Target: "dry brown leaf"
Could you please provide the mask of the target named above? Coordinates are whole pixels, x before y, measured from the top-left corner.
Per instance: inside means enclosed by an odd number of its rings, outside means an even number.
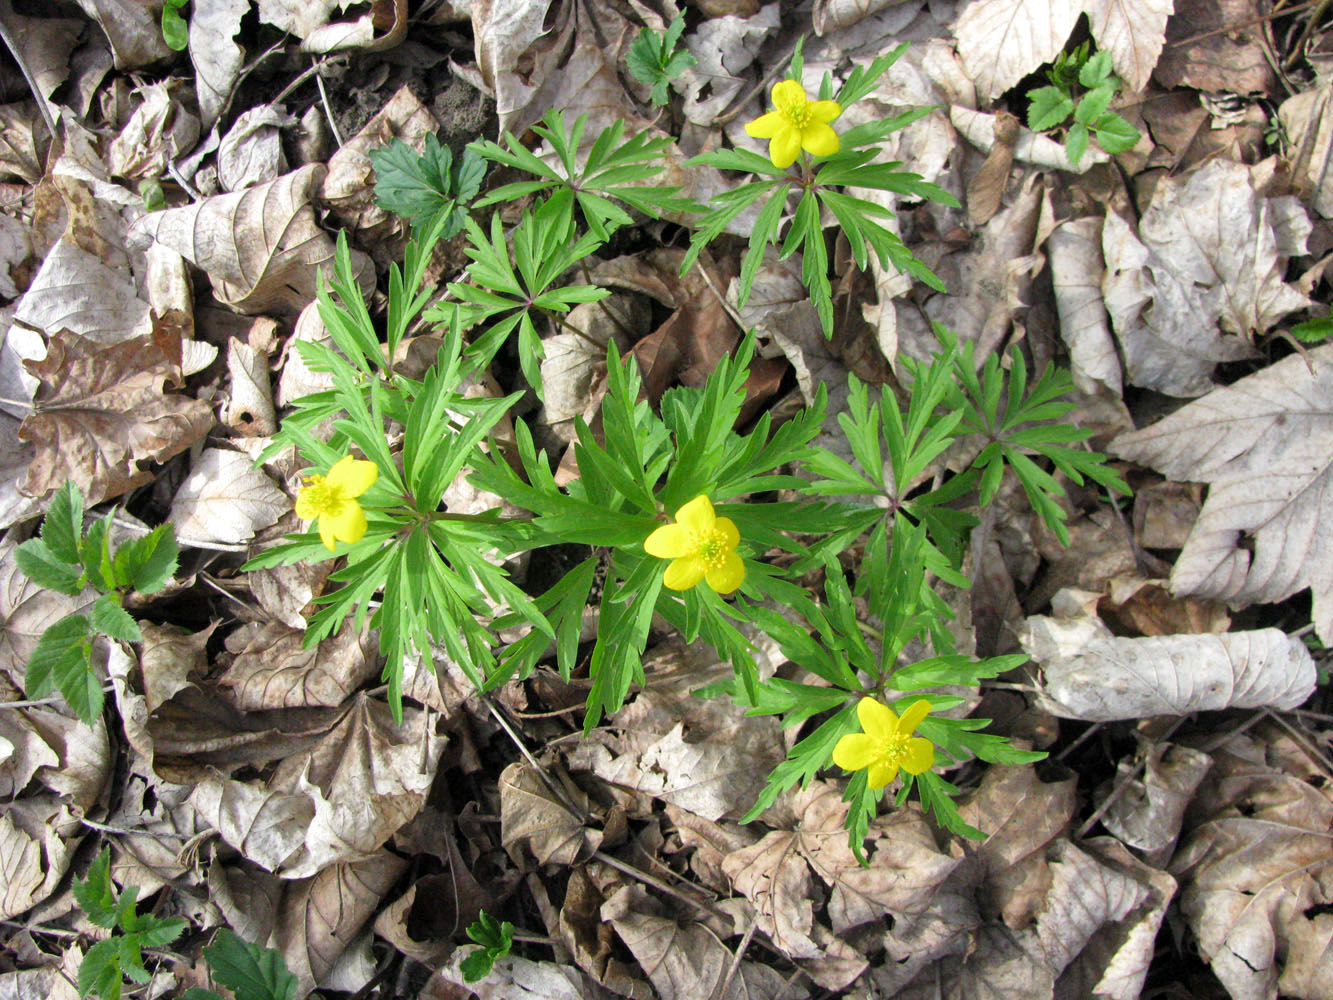
[[[813,24],[816,35],[823,35],[827,32],[839,30],[853,25],[887,7],[903,4],[907,0],[816,0],[813,11]]]
[[[304,630],[275,622],[241,626],[227,636],[226,647],[236,657],[218,682],[221,687],[228,688],[237,707],[246,710],[319,706],[336,707],[376,672],[375,643],[371,634],[358,635],[350,620],[335,634],[310,648],[304,648]]]
[[[727,110],[734,100],[752,85],[745,72],[759,55],[761,49],[779,26],[779,5],[769,3],[750,16],[731,15],[706,20],[686,36],[685,45],[697,64],[685,70],[678,81],[683,89],[684,103],[683,111],[687,121],[712,128],[713,119]],[[754,141],[746,139],[746,146]]]
[[[48,794],[21,799],[8,804],[0,819],[0,919],[9,919],[31,908],[54,892],[64,876],[83,837],[83,829],[69,806],[57,796]]]
[[[471,11],[477,67],[484,83],[494,95],[501,133],[507,130],[517,133],[541,115],[528,112],[539,86],[558,66],[567,40],[551,23],[559,19],[561,7],[553,17],[550,6],[560,0],[542,0],[534,3],[523,0],[473,0]]]
[[[1209,484],[1208,498],[1170,575],[1174,593],[1222,599],[1235,606],[1280,601],[1306,586],[1312,590],[1313,620],[1320,637],[1333,639],[1333,557],[1327,525],[1333,408],[1333,347],[1325,346],[1309,351],[1309,361],[1295,354],[1192,403],[1151,426],[1118,437],[1107,447],[1117,456],[1158,469],[1173,480]]]
[[[1135,637],[1115,637],[1101,621],[1075,604],[1069,591],[1063,591],[1051,602],[1058,617],[1031,616],[1019,638],[1024,648],[1043,669],[1042,701],[1048,710],[1061,717],[1097,721],[1144,718],[1229,708],[1292,708],[1302,703],[1315,688],[1317,670],[1304,643],[1275,628],[1230,633]]]
[[[7,708],[0,711],[0,796],[12,801],[25,790],[39,768],[58,766],[60,758],[25,715],[15,709]]]
[[[725,993],[717,993],[732,964],[732,954],[713,931],[703,924],[692,922],[682,924],[676,917],[663,911],[640,885],[621,887],[601,908],[601,920],[608,921],[648,975],[660,1000],[695,1000],[706,997],[712,1000],[775,1000],[780,996],[794,999],[810,995],[798,987],[786,988],[785,977],[772,968],[754,961],[742,961]]]
[[[153,239],[169,246],[209,275],[218,299],[243,313],[276,312],[298,313],[314,296],[317,270],[331,266],[335,244],[317,224],[310,203],[327,170],[322,164],[309,164],[272,182],[238,192],[218,195],[185,206],[151,213],[130,228],[130,245],[144,247]],[[363,281],[374,280],[363,255],[353,254],[353,269]]]
[[[245,51],[233,41],[240,30],[242,17],[252,8],[248,0],[211,0],[193,7],[190,14],[188,51],[195,71],[195,89],[203,126],[206,130],[214,125],[238,80],[244,63]]]
[[[140,299],[128,273],[108,266],[102,259],[68,240],[62,239],[48,253],[14,314],[15,327],[10,328],[8,350],[16,347],[14,339],[23,326],[49,332],[65,329],[101,344],[109,345],[148,333],[153,328],[148,304]],[[41,358],[40,345],[21,350],[20,357]]]
[[[1212,758],[1200,751],[1178,744],[1155,742],[1146,749],[1146,760],[1140,777],[1138,767],[1124,759],[1118,764],[1115,781],[1107,785],[1105,790],[1109,795],[1112,788],[1118,789],[1118,797],[1110,804],[1102,819],[1103,825],[1123,843],[1141,852],[1145,861],[1154,866],[1162,866],[1169,862],[1180,832],[1185,812],[1198,786],[1212,766]]]
[[[217,154],[218,183],[223,191],[233,191],[274,181],[287,171],[287,162],[282,146],[280,129],[297,125],[297,119],[286,112],[282,105],[260,105],[249,109],[241,114],[220,142]]]
[[[89,17],[96,21],[105,34],[114,55],[116,69],[124,71],[138,69],[171,56],[171,50],[166,46],[158,20],[159,14],[153,5],[133,0],[77,0],[79,5]]]
[[[525,762],[513,762],[505,768],[499,779],[502,842],[508,849],[525,841],[540,865],[551,863],[569,865],[585,860],[599,848],[603,833],[585,827],[578,816],[557,800],[538,774]]]
[[[1187,87],[1207,93],[1272,94],[1277,82],[1258,32],[1253,29],[1234,30],[1238,25],[1255,25],[1264,15],[1264,8],[1255,0],[1176,0],[1175,15],[1167,26],[1165,48],[1154,73],[1154,80],[1167,90],[1178,87]]]
[[[52,336],[46,359],[26,366],[40,380],[32,411],[19,428],[18,436],[38,448],[22,488],[28,495],[46,495],[71,478],[80,486],[90,506],[153,480],[153,472],[138,467],[141,460],[162,462],[198,441],[213,425],[211,409],[205,402],[166,393],[166,384],[179,378],[179,368],[170,364],[152,337],[137,337],[105,348],[75,334],[63,331]]]
[[[422,1000],[468,1000],[471,996],[481,1000],[586,1000],[594,995],[591,984],[575,966],[533,961],[512,954],[498,960],[485,980],[473,983],[466,982],[459,967],[468,949],[458,949],[445,966],[439,969],[420,994]]]
[[[997,97],[1025,76],[1051,61],[1061,52],[1081,13],[1082,3],[1059,0],[974,0],[957,18],[953,31],[958,40],[958,50],[966,72],[976,83],[979,97],[984,101]]]
[[[109,146],[106,156],[107,172],[134,182],[161,177],[166,172],[167,163],[173,163],[195,148],[200,135],[200,121],[180,100],[181,83],[176,79],[148,85],[141,92],[142,102]]]
[[[258,468],[243,454],[218,448],[210,448],[203,451],[194,462],[172,501],[168,521],[173,524],[177,539],[183,544],[206,548],[241,549],[261,530],[275,523],[292,508],[292,500],[278,488],[264,471]]]
[[[1098,216],[1088,216],[1058,225],[1049,237],[1049,256],[1054,294],[1060,325],[1060,334],[1069,350],[1071,373],[1077,386],[1085,392],[1095,392],[1100,385],[1118,397],[1122,391],[1121,368],[1102,295],[1101,285],[1105,269],[1101,251],[1102,218]]]
[[[1306,776],[1281,763],[1283,736],[1272,726],[1235,736],[1214,755],[1215,766],[1199,789],[1190,815],[1192,820],[1171,867],[1182,883],[1181,908],[1198,941],[1200,952],[1233,998],[1264,998],[1280,994],[1312,1000],[1326,997],[1333,978],[1333,914],[1333,895],[1329,889],[1333,875],[1333,802],[1326,783],[1318,789]]]
[[[731,880],[735,889],[751,901],[756,909],[757,926],[790,958],[818,958],[822,951],[811,937],[814,924],[813,906],[815,902],[810,869],[798,850],[797,835],[790,831],[771,831],[755,844],[729,855],[723,862],[723,871]]]
[[[229,427],[246,437],[273,435],[279,428],[272,398],[269,374],[269,360],[267,354],[233,337],[228,342],[227,362],[230,380],[230,398],[226,405],[223,420]]]
[[[1014,158],[1014,149],[1021,127],[1018,119],[1007,112],[1001,112],[994,116],[992,133],[993,141],[986,158],[968,185],[966,203],[969,224],[973,229],[978,228],[990,220],[1000,208]]]

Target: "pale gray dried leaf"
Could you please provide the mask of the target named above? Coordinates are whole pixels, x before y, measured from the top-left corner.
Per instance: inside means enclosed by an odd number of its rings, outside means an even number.
[[[0,882],[5,886],[0,896],[0,918],[10,918],[30,908],[38,900],[44,878],[41,866],[41,853],[39,843],[14,825],[7,815],[0,813]]]
[[[57,754],[59,761],[53,765],[45,764],[36,772],[36,778],[47,788],[61,796],[84,816],[96,808],[101,801],[112,774],[114,762],[105,721],[99,719],[90,727],[65,711],[42,708],[27,710],[26,716],[48,746]]]
[[[142,68],[172,55],[164,40],[158,21],[159,11],[154,5],[135,0],[77,0],[79,5],[101,28],[110,44],[115,60],[115,68],[124,71]]]
[[[304,307],[296,320],[292,336],[288,342],[285,360],[281,368],[276,402],[278,406],[289,406],[296,398],[334,388],[332,373],[314,371],[306,363],[295,344],[302,342],[332,344],[331,337],[318,313],[318,301],[312,301]]]
[[[24,912],[51,895],[62,880],[83,837],[83,830],[70,808],[55,795],[40,795],[8,803],[4,812],[0,814],[0,919],[8,919]]]
[[[1065,171],[1077,174],[1085,173],[1096,165],[1110,161],[1109,155],[1097,145],[1091,146],[1076,165],[1070,165],[1064,144],[1042,133],[1035,133],[1020,125],[1018,136],[1013,145],[1014,160],[1051,170]],[[963,105],[955,104],[949,108],[949,120],[961,135],[983,152],[990,153],[994,146],[994,127],[997,115],[984,113]]]
[[[909,0],[816,0],[813,11],[813,21],[815,32],[819,35],[851,26],[887,7],[904,4]]]
[[[1202,288],[1202,303],[1209,319],[1215,318],[1225,330],[1248,337],[1264,334],[1287,314],[1310,306],[1309,299],[1284,281],[1288,257],[1303,253],[1311,225],[1292,197],[1267,198],[1256,190],[1250,167],[1230,160],[1212,159],[1184,178],[1167,176],[1155,187],[1151,203],[1139,222],[1140,238],[1183,283]]]
[[[245,50],[233,41],[240,30],[242,17],[252,8],[248,0],[193,0],[189,16],[189,38],[188,49],[195,72],[195,89],[203,126],[207,130],[214,125],[239,77],[244,62]]]
[[[752,86],[745,73],[779,24],[779,5],[771,2],[749,18],[732,15],[704,20],[685,40],[685,46],[697,63],[682,73],[679,82],[683,89],[685,118],[691,123],[711,127],[714,119],[726,110],[742,91]]]
[[[160,177],[166,172],[166,167],[195,148],[200,135],[200,120],[181,102],[179,91],[184,89],[179,80],[167,80],[141,89],[142,102],[112,141],[106,155],[107,173],[135,182]]]
[[[1330,145],[1333,141],[1333,115],[1329,115],[1329,104],[1333,96],[1333,86],[1326,85],[1302,92],[1285,100],[1279,108],[1279,119],[1294,150],[1293,166],[1298,182],[1298,190],[1308,191],[1313,208],[1326,218],[1333,216],[1333,170],[1325,169],[1331,154]]]
[[[148,333],[152,327],[148,304],[139,297],[129,274],[107,266],[95,255],[62,238],[48,253],[15,312],[14,322],[51,333],[66,329],[101,344],[109,345]],[[10,342],[19,328],[11,327]],[[22,357],[34,357],[32,351],[24,351]]]
[[[1136,637],[1115,637],[1098,621],[1031,616],[1019,638],[1024,648],[1043,669],[1042,699],[1046,709],[1061,717],[1093,721],[1110,721],[1234,708],[1292,708],[1302,703],[1314,689],[1318,673],[1305,645],[1278,629],[1223,633]]]
[[[566,323],[568,329],[543,339],[544,356],[540,365],[545,398],[542,420],[566,444],[574,439],[573,419],[579,416],[592,419],[588,412],[595,382],[605,377],[606,345],[614,340],[622,357],[633,346],[623,331],[637,332],[641,336],[648,333],[651,311],[647,302],[639,296],[614,291],[608,298],[596,303],[581,303],[571,310]]]
[[[823,953],[811,937],[814,924],[812,879],[808,865],[797,849],[797,835],[790,831],[771,831],[755,844],[730,854],[723,862],[723,871],[731,880],[735,890],[747,897],[755,906],[757,925],[789,958],[817,958]]]
[[[1117,396],[1122,392],[1121,368],[1101,292],[1101,283],[1105,268],[1101,252],[1101,216],[1088,216],[1059,224],[1051,234],[1048,243],[1052,282],[1062,338],[1070,351],[1070,367],[1076,385],[1085,392],[1094,392],[1100,384]]]
[[[1109,806],[1102,819],[1103,825],[1126,845],[1142,852],[1147,862],[1163,865],[1169,861],[1179,835],[1186,809],[1193,798],[1196,789],[1212,765],[1212,758],[1201,751],[1178,744],[1155,742],[1148,747],[1142,775],[1138,776],[1138,769],[1125,759],[1118,764],[1115,781],[1106,788],[1120,788],[1118,796]]]
[[[1326,786],[1318,789],[1305,775],[1272,765],[1279,745],[1279,732],[1270,728],[1235,736],[1215,756],[1215,766],[1200,788],[1190,816],[1193,821],[1171,865],[1182,883],[1181,908],[1198,942],[1200,952],[1232,997],[1242,1000],[1260,1000],[1280,994],[1312,1000],[1327,997],[1333,969],[1333,952],[1330,948],[1333,871],[1333,801]]]
[[[227,636],[226,646],[236,657],[217,683],[230,690],[237,707],[247,711],[316,706],[336,707],[376,672],[375,645],[372,636],[357,633],[349,619],[338,633],[309,648],[304,646],[304,631],[276,622],[244,625]]]
[[[0,796],[12,801],[25,790],[39,768],[57,766],[61,760],[25,715],[16,709],[6,708],[0,711]]]
[[[1105,216],[1102,239],[1106,270],[1102,285],[1105,304],[1123,351],[1127,382],[1174,396],[1200,396],[1212,387],[1212,373],[1218,362],[1240,360],[1252,356],[1253,349],[1239,337],[1222,335],[1214,315],[1207,310],[1202,291],[1136,237],[1127,223],[1113,210]]]
[[[191,794],[191,802],[208,825],[218,831],[223,840],[249,860],[269,871],[282,871],[303,849],[305,828],[313,821],[315,809],[311,799],[268,790],[258,785],[231,780],[219,772],[196,785]]]
[[[1082,0],[1098,50],[1109,51],[1116,72],[1125,83],[1127,91],[1139,91],[1145,87],[1163,49],[1168,19],[1173,12],[1175,0]]]
[[[0,219],[0,298],[13,299],[18,297],[19,291],[14,282],[13,270],[28,259],[32,252],[26,227],[8,215],[2,215]]]
[[[17,44],[27,70],[31,72],[38,89],[44,97],[49,98],[68,78],[71,66],[71,55],[77,47],[85,22],[72,18],[42,17],[27,17],[6,6],[3,18],[13,43]]]
[[[1082,3],[1045,0],[974,0],[957,19],[953,28],[965,70],[976,83],[979,97],[984,101],[998,97],[1025,76],[1051,61],[1061,52],[1081,13]]]
[[[1234,606],[1281,601],[1303,587],[1311,587],[1315,628],[1322,639],[1333,640],[1333,487],[1333,345],[1308,351],[1308,360],[1295,354],[1190,404],[1149,427],[1117,437],[1108,447],[1115,455],[1156,469],[1172,480],[1205,483],[1211,486],[1203,509],[1171,573],[1174,593],[1224,599]]]
[[[524,762],[513,762],[500,775],[501,829],[502,842],[507,848],[525,841],[540,864],[552,863],[570,865],[587,859],[601,845],[602,833],[584,826],[579,817],[558,800],[536,772]]]
[[[243,545],[255,536],[256,532],[273,524],[291,509],[291,499],[276,486],[265,472],[241,453],[210,447],[200,454],[173,499],[168,519],[174,526],[177,538],[183,544],[209,548],[229,548]]]
[[[472,948],[460,948],[454,952],[447,964],[438,970],[421,995],[448,998],[473,995],[479,1000],[585,1000],[592,995],[589,982],[576,966],[534,961],[512,954],[497,960],[489,975],[479,982],[467,983],[459,966]]]
[[[316,222],[311,202],[327,170],[322,164],[309,164],[266,184],[153,213],[138,221],[130,230],[131,245],[146,247],[152,239],[170,246],[209,275],[218,299],[243,313],[298,312],[314,297],[317,271],[331,267],[335,244]],[[366,280],[365,257],[353,254],[353,270]]]
[[[328,22],[334,11],[347,5],[341,0],[259,0],[259,16],[261,21],[302,38]]]
[[[227,361],[230,380],[231,394],[223,420],[234,430],[247,437],[272,435],[278,428],[271,390],[267,355],[234,337],[229,340]]]
[[[554,67],[555,59],[552,49],[558,47],[560,31],[547,25],[551,1],[529,2],[522,0],[478,0],[472,4],[471,13],[477,66],[483,80],[494,96],[501,131],[513,128],[514,119],[531,103],[537,89]]]
[[[280,129],[297,124],[297,120],[280,105],[257,105],[242,113],[221,140],[217,155],[218,182],[223,191],[235,191],[275,180],[286,171],[287,163],[282,147]]]
[[[200,633],[189,633],[177,626],[170,624],[160,626],[146,621],[140,628],[144,637],[139,659],[145,705],[149,713],[155,712],[180,692],[192,684],[191,676],[199,677],[207,673],[209,660],[206,648],[207,642],[216,626],[212,625]]]

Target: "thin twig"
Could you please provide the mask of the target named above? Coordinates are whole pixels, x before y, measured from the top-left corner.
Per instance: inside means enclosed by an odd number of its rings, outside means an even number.
[[[699,262],[698,265],[700,273],[708,287],[716,297],[724,309],[743,334],[747,332],[747,326],[738,311],[730,304],[714,282],[705,263]]]
[[[141,837],[149,837],[163,840],[184,841],[192,838],[179,834],[153,831],[145,829],[132,829],[112,826],[80,817],[79,821],[82,825],[98,831],[119,836]]]
[[[788,65],[798,46],[802,45],[808,36],[808,32],[804,32],[790,50],[785,57],[775,62],[773,68],[730,110],[714,118],[710,124],[715,127],[724,125],[737,116],[749,103],[756,96]]]
[[[1179,47],[1220,35],[1229,34],[1288,14],[1297,13],[1320,4],[1327,4],[1330,0],[1308,0],[1308,2],[1287,9],[1258,16],[1232,24],[1227,24],[1215,29],[1169,43],[1163,48],[1170,49]]]
[[[322,74],[316,73],[315,78],[322,105],[334,139],[340,149],[345,143],[339,131],[323,80]]]
[[[1145,770],[1147,762],[1146,753],[1135,767],[1120,777],[1109,795],[1079,829],[1074,836],[1073,840],[1082,840],[1096,824],[1124,793],[1132,782]],[[1185,716],[1176,720],[1162,737],[1154,741],[1154,745],[1168,740],[1185,721]]]
[[[1291,69],[1302,58],[1305,49],[1318,23],[1329,7],[1330,0],[1317,0],[1317,6],[1310,16],[1302,33],[1287,60],[1284,68]],[[1290,13],[1298,11],[1303,8],[1295,7],[1281,13]]]
[[[753,939],[757,926],[758,912],[756,911],[741,941],[736,948],[726,975],[712,995],[712,1000],[724,1000],[738,971],[744,955]]]
[[[692,898],[664,881],[636,867],[599,850],[593,853],[592,857],[642,882],[647,885],[707,914],[726,918],[726,914],[710,903]]]
[[[1317,768],[1324,772],[1326,776],[1333,778],[1333,770],[1325,761],[1316,748],[1311,746],[1307,738],[1283,718],[1268,708],[1263,708],[1263,712],[1283,729]]]

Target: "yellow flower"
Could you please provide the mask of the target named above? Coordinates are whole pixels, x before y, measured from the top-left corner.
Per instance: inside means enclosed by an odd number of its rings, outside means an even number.
[[[930,710],[929,700],[921,699],[912,704],[900,719],[890,708],[873,698],[865,697],[858,703],[857,712],[864,733],[843,735],[833,750],[833,761],[849,772],[867,767],[869,788],[881,789],[896,777],[900,768],[916,776],[930,769],[934,762],[934,746],[929,740],[911,735]]]
[[[745,576],[744,563],[735,550],[739,542],[739,530],[729,518],[717,518],[708,496],[700,495],[676,511],[675,519],[677,523],[664,525],[653,531],[644,542],[645,552],[655,557],[673,560],[665,572],[664,583],[670,590],[686,590],[706,579],[709,586],[719,594],[728,594],[739,587]]]
[[[816,156],[828,156],[838,152],[840,145],[838,134],[828,125],[842,113],[841,105],[831,100],[809,101],[801,84],[795,80],[781,80],[773,86],[771,93],[774,110],[745,125],[746,134],[756,138],[770,139],[769,156],[774,166],[784,169],[794,163],[801,150],[806,150]]]
[[[321,540],[330,551],[335,551],[336,540],[355,543],[363,537],[367,529],[367,522],[363,510],[355,498],[361,496],[378,478],[378,467],[374,462],[355,460],[348,454],[334,464],[326,477],[316,474],[306,478],[307,485],[300,490],[295,507],[297,516],[306,521],[318,520],[318,528]]]

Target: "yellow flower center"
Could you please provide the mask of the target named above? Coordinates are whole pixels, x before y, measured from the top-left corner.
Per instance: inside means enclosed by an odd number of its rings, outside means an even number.
[[[874,751],[877,761],[891,765],[898,764],[907,756],[909,735],[903,733],[895,732],[876,740]]]
[[[306,479],[307,485],[301,489],[302,499],[321,516],[338,516],[350,500],[346,495],[342,487],[329,484],[323,475],[312,475]]]
[[[723,532],[715,528],[705,531],[692,531],[690,535],[695,557],[705,564],[709,568],[720,568],[723,564],[729,550]]]
[[[793,126],[799,129],[805,129],[813,120],[810,103],[803,100],[798,102],[794,102],[783,109],[782,113]]]

